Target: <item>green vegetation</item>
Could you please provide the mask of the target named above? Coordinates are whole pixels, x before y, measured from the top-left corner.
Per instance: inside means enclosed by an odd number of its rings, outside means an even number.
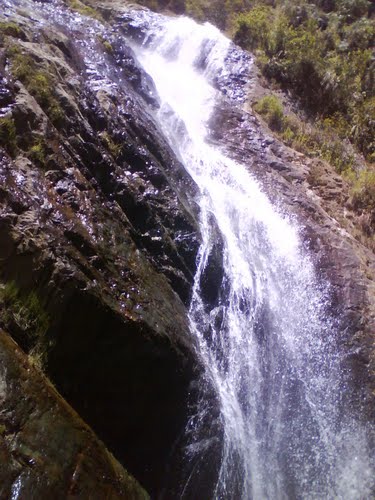
[[[81,14],[101,21],[102,17],[100,13],[96,10],[80,1],[81,0],[67,0],[67,3],[70,8]]]
[[[0,38],[3,38],[4,36],[8,36],[25,40],[26,38],[24,31],[17,24],[13,22],[10,22],[0,21]]]
[[[14,281],[5,284],[0,290],[0,298],[4,308],[3,320],[7,324],[13,322],[26,334],[29,340],[36,340],[46,333],[50,324],[50,319],[37,294],[33,291],[26,293],[22,292]]]
[[[103,45],[104,48],[107,53],[112,54],[113,52],[113,47],[111,43],[108,40],[101,36],[98,37],[99,42]]]
[[[0,146],[2,147],[12,156],[14,155],[17,148],[17,140],[16,142],[17,137],[15,124],[13,119],[9,117],[2,117],[0,120]]]
[[[13,45],[7,49],[7,54],[11,63],[11,71],[14,78],[19,79],[25,86],[30,93],[37,101],[49,117],[55,126],[61,126],[64,122],[64,113],[54,93],[55,81],[51,74],[38,66],[35,60],[31,55],[23,53],[18,46]]]
[[[329,121],[322,120],[313,124],[307,123],[301,120],[295,114],[285,114],[283,105],[279,99],[274,95],[268,95],[258,101],[254,106],[255,111],[261,115],[273,131],[289,146],[311,157],[316,157],[324,159],[334,166],[338,173],[346,173],[351,171],[355,164],[354,156],[348,150],[338,136],[333,132]]]
[[[106,40],[104,42],[103,40],[103,45],[107,53],[108,52],[110,55],[113,51],[113,48],[110,42]]]
[[[375,223],[372,213],[375,209],[375,64],[373,49],[375,41],[375,3],[365,0],[186,0],[178,2],[174,0],[145,0],[143,3],[154,9],[169,9],[192,16],[199,21],[211,21],[226,32],[238,45],[255,53],[258,66],[271,87],[270,95],[255,103],[254,108],[264,119],[275,133],[289,146],[309,156],[326,160],[351,184],[352,207],[367,218],[367,236],[373,234]],[[280,100],[275,96],[274,92],[290,96],[299,103],[298,113],[286,112]],[[356,160],[356,154],[362,155],[368,167],[359,169]]]
[[[48,147],[47,143],[43,137],[38,137],[34,139],[34,140],[28,152],[29,158],[41,168],[46,168],[46,166],[48,155]]]
[[[102,140],[105,146],[109,151],[115,160],[116,159],[118,158],[120,154],[122,149],[122,145],[120,144],[115,143],[113,139],[108,133],[109,132],[103,132],[101,135]]]
[[[375,41],[374,5],[366,0],[241,0],[186,0],[181,2],[162,0],[147,1],[143,3],[186,13],[200,20],[209,20],[225,30],[241,46],[256,53],[258,63],[264,75],[272,82],[293,93],[311,121],[329,119],[331,129],[342,139],[349,139],[370,163],[375,161],[375,68],[372,49]]]
[[[277,97],[273,95],[269,95],[261,99],[254,107],[255,111],[262,115],[272,130],[280,132],[285,130],[287,127],[286,119],[284,115],[283,107],[281,101]]]
[[[364,210],[369,211],[375,211],[375,170],[363,170],[359,175],[357,179],[355,180],[352,192],[353,198],[353,203],[355,208]]]

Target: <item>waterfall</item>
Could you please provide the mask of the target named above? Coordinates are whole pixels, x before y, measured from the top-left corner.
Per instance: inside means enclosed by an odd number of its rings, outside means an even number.
[[[343,353],[339,343],[339,325],[329,313],[329,287],[317,279],[313,264],[302,244],[297,223],[274,208],[246,167],[246,157],[242,165],[233,161],[207,142],[208,122],[217,101],[224,98],[214,83],[218,75],[224,75],[230,42],[210,24],[200,25],[186,18],[167,19],[156,15],[142,47],[135,48],[140,62],[154,80],[161,102],[158,119],[165,134],[200,189],[199,201],[202,241],[189,314],[192,334],[197,342],[197,354],[206,368],[204,384],[212,386],[218,398],[220,424],[222,429],[217,476],[210,495],[214,499],[370,498],[374,472],[367,428],[344,403],[349,378],[342,368]],[[186,448],[186,460],[191,463],[191,470],[181,490],[182,498],[198,498],[205,478],[200,476],[200,461],[210,460],[210,439],[204,439],[203,425],[207,425],[207,409],[203,400],[187,431],[191,439]],[[202,282],[218,232],[222,241],[223,276],[218,300],[213,304],[205,303],[201,291]]]
[[[375,471],[371,424],[361,421],[360,409],[350,406],[350,375],[344,367],[345,354],[339,320],[332,315],[329,285],[318,278],[312,259],[304,247],[298,223],[286,213],[272,205],[248,167],[249,158],[244,158],[242,164],[230,158],[207,140],[210,132],[209,119],[215,119],[215,106],[219,101],[233,99],[233,107],[239,95],[217,84],[228,77],[227,59],[233,47],[228,39],[210,24],[200,25],[184,17],[168,18],[137,9],[132,16],[146,28],[147,34],[141,46],[133,46],[139,61],[154,81],[161,103],[156,119],[177,155],[199,188],[200,230],[202,238],[189,311],[190,327],[198,357],[205,369],[201,382],[199,401],[186,428],[184,444],[185,475],[179,489],[178,498],[235,500],[332,499],[373,499]],[[66,10],[64,1],[33,3],[42,26],[52,22],[68,26],[70,37],[76,40],[85,56],[85,78],[92,90],[121,86],[122,74],[95,48],[106,29],[102,24]],[[222,259],[216,272],[220,286],[212,300],[207,300],[203,288],[212,257],[219,249]],[[2,0],[5,7],[28,6],[28,2]],[[214,409],[204,396],[213,392],[216,398]]]

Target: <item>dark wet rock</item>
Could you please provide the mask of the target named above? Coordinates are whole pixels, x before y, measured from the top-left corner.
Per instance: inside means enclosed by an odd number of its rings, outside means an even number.
[[[0,329],[0,498],[7,498],[87,498],[144,499],[149,497],[138,484],[120,465],[97,438],[91,430],[62,398],[51,384],[30,362],[28,358],[5,332]]]
[[[40,7],[37,1],[26,31],[28,42],[22,42],[22,53],[33,60],[32,71],[42,71],[47,81],[53,82],[47,102],[29,92],[27,83],[13,80],[11,60],[4,58],[0,73],[5,76],[1,104],[13,122],[18,137],[12,156],[0,148],[0,324],[16,341],[24,353],[44,369],[60,393],[92,428],[127,469],[155,496],[162,487],[174,444],[186,424],[192,399],[191,382],[201,375],[190,340],[186,306],[189,302],[200,240],[195,202],[196,188],[162,135],[152,115],[158,103],[153,84],[140,68],[121,34],[106,29],[96,21],[72,16],[58,0]],[[100,471],[110,467],[112,462],[105,453],[103,458],[94,456],[88,467],[83,457],[81,463],[87,477],[82,485],[98,484],[98,498],[121,498],[122,487],[126,498],[138,498],[137,493],[127,492],[134,481],[127,477],[101,495]],[[39,489],[52,498],[63,497],[42,487],[52,472],[36,468],[33,483],[27,483],[29,463],[24,458],[16,467],[16,473],[5,467],[8,451],[0,456],[3,483],[11,486],[18,477],[25,477],[25,484],[38,496]],[[44,442],[37,432],[32,450],[46,461]],[[116,40],[109,53],[99,40],[99,36]],[[30,397],[22,383],[14,395],[20,400]],[[37,389],[29,389],[36,406],[43,403]],[[57,125],[50,102],[64,115]],[[9,4],[8,11],[17,21],[23,16]],[[67,432],[64,446],[74,448],[73,437]],[[68,475],[63,473],[59,482],[69,491]],[[92,495],[73,486],[81,498]],[[13,5],[19,8],[29,5],[27,1],[18,1]],[[36,384],[34,372],[30,372],[30,384]],[[92,433],[93,446],[102,446]],[[52,431],[46,428],[46,440]]]
[[[227,96],[234,101],[238,103],[244,102],[247,96],[247,88],[248,86],[253,63],[253,58],[251,54],[240,49],[232,43],[225,60],[225,70],[216,77],[215,82],[216,86]]]
[[[159,101],[156,89],[152,80],[142,69],[136,59],[133,50],[128,46],[123,43],[116,37],[112,45],[114,57],[116,62],[120,68],[124,68],[126,72],[126,79],[132,86],[137,93],[143,97],[146,102],[155,108],[159,107]]]

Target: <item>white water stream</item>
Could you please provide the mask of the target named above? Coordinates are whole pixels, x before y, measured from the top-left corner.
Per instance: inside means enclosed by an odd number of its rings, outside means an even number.
[[[374,469],[366,428],[341,407],[346,388],[346,378],[342,372],[340,350],[337,344],[338,333],[328,313],[328,289],[317,282],[312,264],[302,247],[296,225],[275,210],[247,168],[229,159],[206,142],[207,126],[218,93],[211,84],[214,76],[225,70],[225,58],[230,42],[211,25],[201,26],[185,18],[176,18],[155,26],[143,48],[136,49],[139,60],[154,80],[162,102],[158,118],[167,137],[200,189],[201,232],[203,238],[190,311],[191,331],[197,339],[199,354],[207,370],[206,379],[218,395],[223,433],[219,471],[212,493],[212,499],[285,499],[290,498],[323,499],[366,499],[371,497]],[[216,224],[223,240],[224,277],[220,302],[210,308],[202,301],[200,286],[214,241]],[[200,498],[189,491],[199,492],[199,466],[199,455],[206,444],[200,442],[202,417],[198,414],[191,423],[199,439],[186,449],[192,464],[192,472],[182,490],[182,497]],[[204,69],[200,69],[203,51],[207,55]]]

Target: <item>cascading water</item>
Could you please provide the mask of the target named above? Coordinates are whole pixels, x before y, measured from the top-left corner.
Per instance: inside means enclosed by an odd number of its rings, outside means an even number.
[[[232,499],[335,498],[371,498],[374,468],[367,428],[343,405],[348,379],[341,366],[342,355],[337,341],[338,329],[328,312],[329,302],[328,288],[317,281],[312,263],[301,245],[296,224],[275,210],[245,166],[232,161],[205,141],[208,131],[207,124],[217,100],[224,97],[212,85],[216,77],[225,72],[225,59],[231,44],[218,30],[208,24],[201,26],[186,18],[167,19],[157,16],[142,47],[136,48],[138,58],[155,83],[162,102],[158,118],[167,137],[200,189],[199,199],[202,242],[190,310],[191,331],[197,342],[198,355],[206,368],[205,383],[213,387],[218,397],[221,425],[223,430],[217,478],[210,494],[212,498]],[[181,498],[198,498],[205,478],[200,476],[200,462],[210,459],[210,440],[204,438],[201,426],[207,425],[206,407],[203,402],[191,420],[188,434],[191,440],[186,448],[186,460],[191,461],[190,473],[181,490]],[[224,276],[219,300],[213,305],[205,304],[201,292],[201,285],[218,229],[222,239]]]
[[[179,491],[179,498],[244,499],[370,499],[374,493],[375,466],[370,437],[372,431],[346,403],[350,375],[343,371],[339,326],[329,314],[329,289],[316,278],[313,265],[301,243],[297,225],[285,215],[277,212],[244,165],[234,162],[205,141],[216,102],[225,97],[214,87],[219,75],[225,81],[226,58],[231,48],[230,42],[210,25],[201,26],[185,18],[169,19],[138,10],[133,16],[144,17],[149,32],[143,47],[135,47],[139,60],[154,80],[161,100],[158,118],[166,136],[201,190],[199,199],[202,241],[190,310],[191,331],[196,341],[197,353],[206,369],[201,402],[188,425],[185,452],[187,475]],[[111,88],[121,78],[103,55],[99,57],[96,48],[98,35],[104,26],[67,11],[63,2],[36,3],[39,7],[39,22],[69,25],[72,33],[82,25],[85,29],[79,42],[84,53],[88,82],[94,90],[102,87]],[[219,234],[221,241],[224,273],[218,298],[206,304],[201,287]],[[218,423],[204,397],[206,387],[213,389],[217,397],[219,412]],[[8,0],[2,3],[9,9],[28,3]],[[207,490],[207,470],[216,477]]]

